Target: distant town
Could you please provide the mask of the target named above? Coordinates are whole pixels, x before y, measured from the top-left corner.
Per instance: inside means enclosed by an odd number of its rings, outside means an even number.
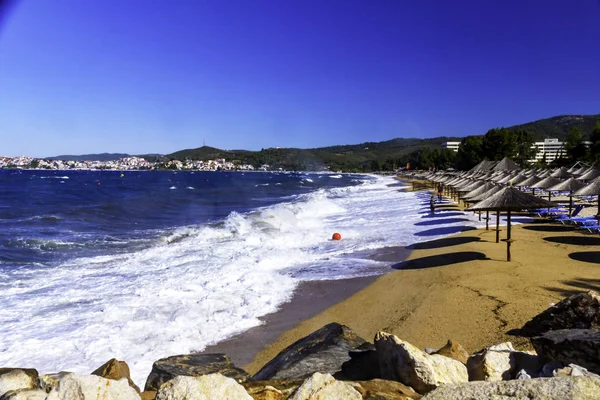
[[[29,169],[52,170],[166,170],[185,170],[208,171],[231,171],[235,170],[252,171],[265,171],[270,170],[270,166],[265,164],[256,169],[253,165],[229,162],[224,159],[206,160],[208,161],[191,160],[185,161],[173,160],[161,162],[152,162],[140,157],[132,156],[109,161],[84,161],[62,160],[53,160],[39,159],[25,156],[13,157],[6,157],[0,156],[0,169]]]

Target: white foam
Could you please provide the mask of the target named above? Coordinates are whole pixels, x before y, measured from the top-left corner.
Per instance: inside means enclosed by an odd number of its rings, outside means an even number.
[[[132,253],[75,259],[52,268],[44,267],[13,270],[0,292],[0,365],[32,366],[45,373],[67,369],[79,373],[88,373],[112,357],[128,361],[133,379],[139,385],[143,385],[153,361],[166,356],[197,351],[260,323],[260,317],[275,310],[290,298],[299,280],[340,278],[378,273],[388,270],[390,265],[354,256],[361,251],[434,239],[445,234],[419,236],[419,232],[449,225],[415,226],[425,220],[419,212],[427,209],[415,193],[398,191],[398,187],[390,187],[391,179],[379,177],[359,186],[322,190],[298,196],[287,202],[263,208],[247,214],[231,213],[225,221],[212,225],[183,227],[167,233],[150,248]],[[472,215],[458,225],[482,225]],[[330,241],[332,232],[341,232],[342,241]]]

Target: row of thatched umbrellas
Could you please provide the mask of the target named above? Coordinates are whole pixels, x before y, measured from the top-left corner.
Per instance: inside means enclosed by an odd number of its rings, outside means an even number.
[[[511,259],[510,247],[513,240],[511,236],[511,213],[516,211],[556,207],[551,201],[552,192],[569,192],[569,217],[573,208],[573,196],[599,196],[597,217],[600,221],[600,170],[593,168],[574,166],[568,169],[563,167],[555,170],[538,170],[534,169],[520,170],[515,167],[508,171],[504,170],[495,171],[483,170],[475,168],[471,171],[458,173],[454,172],[432,172],[405,174],[408,176],[428,180],[433,186],[442,184],[446,192],[450,195],[464,201],[466,205],[472,204],[466,211],[486,211],[486,229],[489,229],[489,211],[496,211],[496,242],[499,242],[499,226],[500,212],[507,212],[507,262]],[[548,192],[548,201],[535,195],[536,188]],[[512,165],[504,160],[496,165]],[[532,190],[530,194],[521,190]]]

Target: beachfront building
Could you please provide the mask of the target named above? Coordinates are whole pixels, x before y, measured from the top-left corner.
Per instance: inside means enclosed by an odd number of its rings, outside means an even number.
[[[460,141],[450,141],[442,143],[442,148],[450,150],[452,150],[457,153],[461,143]]]
[[[535,158],[528,161],[531,163],[541,162],[544,159],[546,163],[550,163],[564,154],[564,143],[560,141],[556,138],[548,138],[543,141],[535,142],[531,148],[536,150]]]

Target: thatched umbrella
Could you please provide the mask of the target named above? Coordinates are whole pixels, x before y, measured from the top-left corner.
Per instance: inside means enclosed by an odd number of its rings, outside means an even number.
[[[584,174],[593,168],[583,166],[574,172],[572,173],[575,175],[580,176]]]
[[[549,175],[552,177],[562,179],[567,179],[571,177],[573,175],[568,172],[567,173],[567,168],[563,167],[562,167],[558,169],[551,174]]]
[[[589,184],[573,193],[574,195],[579,196],[590,196],[594,195],[598,196],[598,210],[596,218],[600,220],[600,179],[597,179],[593,182],[589,183]]]
[[[531,186],[534,185],[542,180],[543,179],[535,175],[533,175],[525,180],[514,186],[521,187],[532,187],[532,194],[535,195],[535,187]]]
[[[561,180],[548,176],[537,183],[531,186],[532,188],[543,189],[548,190],[548,201],[552,200],[551,199],[551,193],[548,189],[562,182]]]
[[[471,195],[467,200],[467,202],[478,202],[486,199],[498,192],[502,189],[502,186],[489,184],[493,186],[488,190],[480,191],[476,194]],[[499,241],[499,213],[497,213],[496,218],[496,243],[500,242]],[[486,211],[486,230],[490,229],[489,228],[489,211]]]
[[[551,171],[547,170],[545,170],[541,172],[538,175],[539,177],[544,178],[548,177],[551,173]]]
[[[507,183],[511,185],[512,186],[518,186],[518,182],[519,183],[529,178],[528,177],[526,174],[522,173],[519,174],[508,181]]]
[[[558,184],[548,189],[549,191],[553,190],[554,191],[569,191],[569,218],[572,212],[573,206],[573,202],[572,198],[573,196],[573,192],[582,188],[586,186],[584,183],[580,182],[574,178],[569,178],[569,179]]]
[[[578,177],[577,179],[583,181],[590,181],[600,176],[600,171],[596,169],[593,168],[589,170],[584,174]]]
[[[521,211],[519,210],[551,207],[555,205],[548,201],[521,191],[513,187],[508,186],[502,189],[492,196],[468,208],[467,211],[507,211],[507,236],[506,240],[507,246],[507,261],[511,260],[510,246],[513,240],[511,237],[511,211]]]

